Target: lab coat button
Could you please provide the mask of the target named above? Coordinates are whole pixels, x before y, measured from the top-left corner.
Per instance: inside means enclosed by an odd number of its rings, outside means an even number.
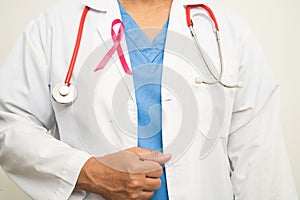
[[[130,110],[134,109],[134,102],[131,100],[129,100],[128,103],[128,109]]]

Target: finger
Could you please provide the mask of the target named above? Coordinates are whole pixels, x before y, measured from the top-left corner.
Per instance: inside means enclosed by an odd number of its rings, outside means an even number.
[[[144,191],[141,193],[141,197],[140,195],[141,199],[143,199],[148,200],[152,198],[154,194],[154,191]]]
[[[143,200],[147,200],[151,199],[154,194],[154,191],[141,191],[143,190],[140,191],[127,194],[127,198],[125,199],[136,199]]]
[[[156,162],[150,161],[140,161],[142,162],[141,166],[143,170],[143,173],[148,177],[153,178],[157,178],[161,176],[163,172],[162,167],[161,165]]]
[[[144,191],[154,191],[159,189],[161,185],[161,179],[159,178],[146,178],[145,181]]]
[[[150,150],[138,147],[134,147],[124,150],[132,153],[149,153]]]
[[[126,150],[127,151],[133,153],[134,153],[138,154],[141,160],[148,160],[157,162],[161,164],[164,164],[170,160],[172,156],[171,154],[164,154],[160,152],[152,150],[142,148],[138,147],[133,147]]]
[[[172,157],[171,154],[166,154],[156,151],[149,150],[149,152],[143,153],[140,152],[136,154],[140,155],[139,156],[141,160],[144,160],[156,162],[162,164],[163,164],[167,163],[171,158]]]

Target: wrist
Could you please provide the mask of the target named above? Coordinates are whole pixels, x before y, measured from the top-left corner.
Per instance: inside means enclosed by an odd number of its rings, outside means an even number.
[[[95,186],[93,173],[94,174],[94,176],[96,171],[99,175],[99,172],[103,171],[101,169],[102,167],[98,160],[94,157],[89,158],[82,168],[79,175],[77,180],[76,187],[74,188],[82,190],[89,191],[91,192]]]

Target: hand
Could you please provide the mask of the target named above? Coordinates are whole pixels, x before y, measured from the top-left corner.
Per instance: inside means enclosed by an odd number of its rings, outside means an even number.
[[[144,200],[149,199],[153,196],[155,190],[159,189],[161,182],[159,177],[162,175],[162,168],[160,164],[164,164],[170,160],[171,155],[145,149],[135,147],[130,149],[107,155],[103,157],[89,159],[82,169],[77,182],[76,188],[86,190],[86,191],[98,194],[108,200],[136,199]]]

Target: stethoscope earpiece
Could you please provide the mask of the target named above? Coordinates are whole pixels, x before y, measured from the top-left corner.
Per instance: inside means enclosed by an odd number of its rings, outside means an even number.
[[[200,77],[196,77],[194,82],[197,84],[202,84],[203,83],[203,79]]]
[[[243,88],[244,86],[243,82],[238,82],[237,84],[237,88]]]
[[[214,82],[210,83],[206,82],[200,77],[199,76],[195,78],[194,83],[197,84],[206,84],[210,85],[218,83],[225,87],[226,88],[243,88],[244,86],[243,82],[238,82],[237,84],[233,85],[229,85],[225,84],[221,81]]]

